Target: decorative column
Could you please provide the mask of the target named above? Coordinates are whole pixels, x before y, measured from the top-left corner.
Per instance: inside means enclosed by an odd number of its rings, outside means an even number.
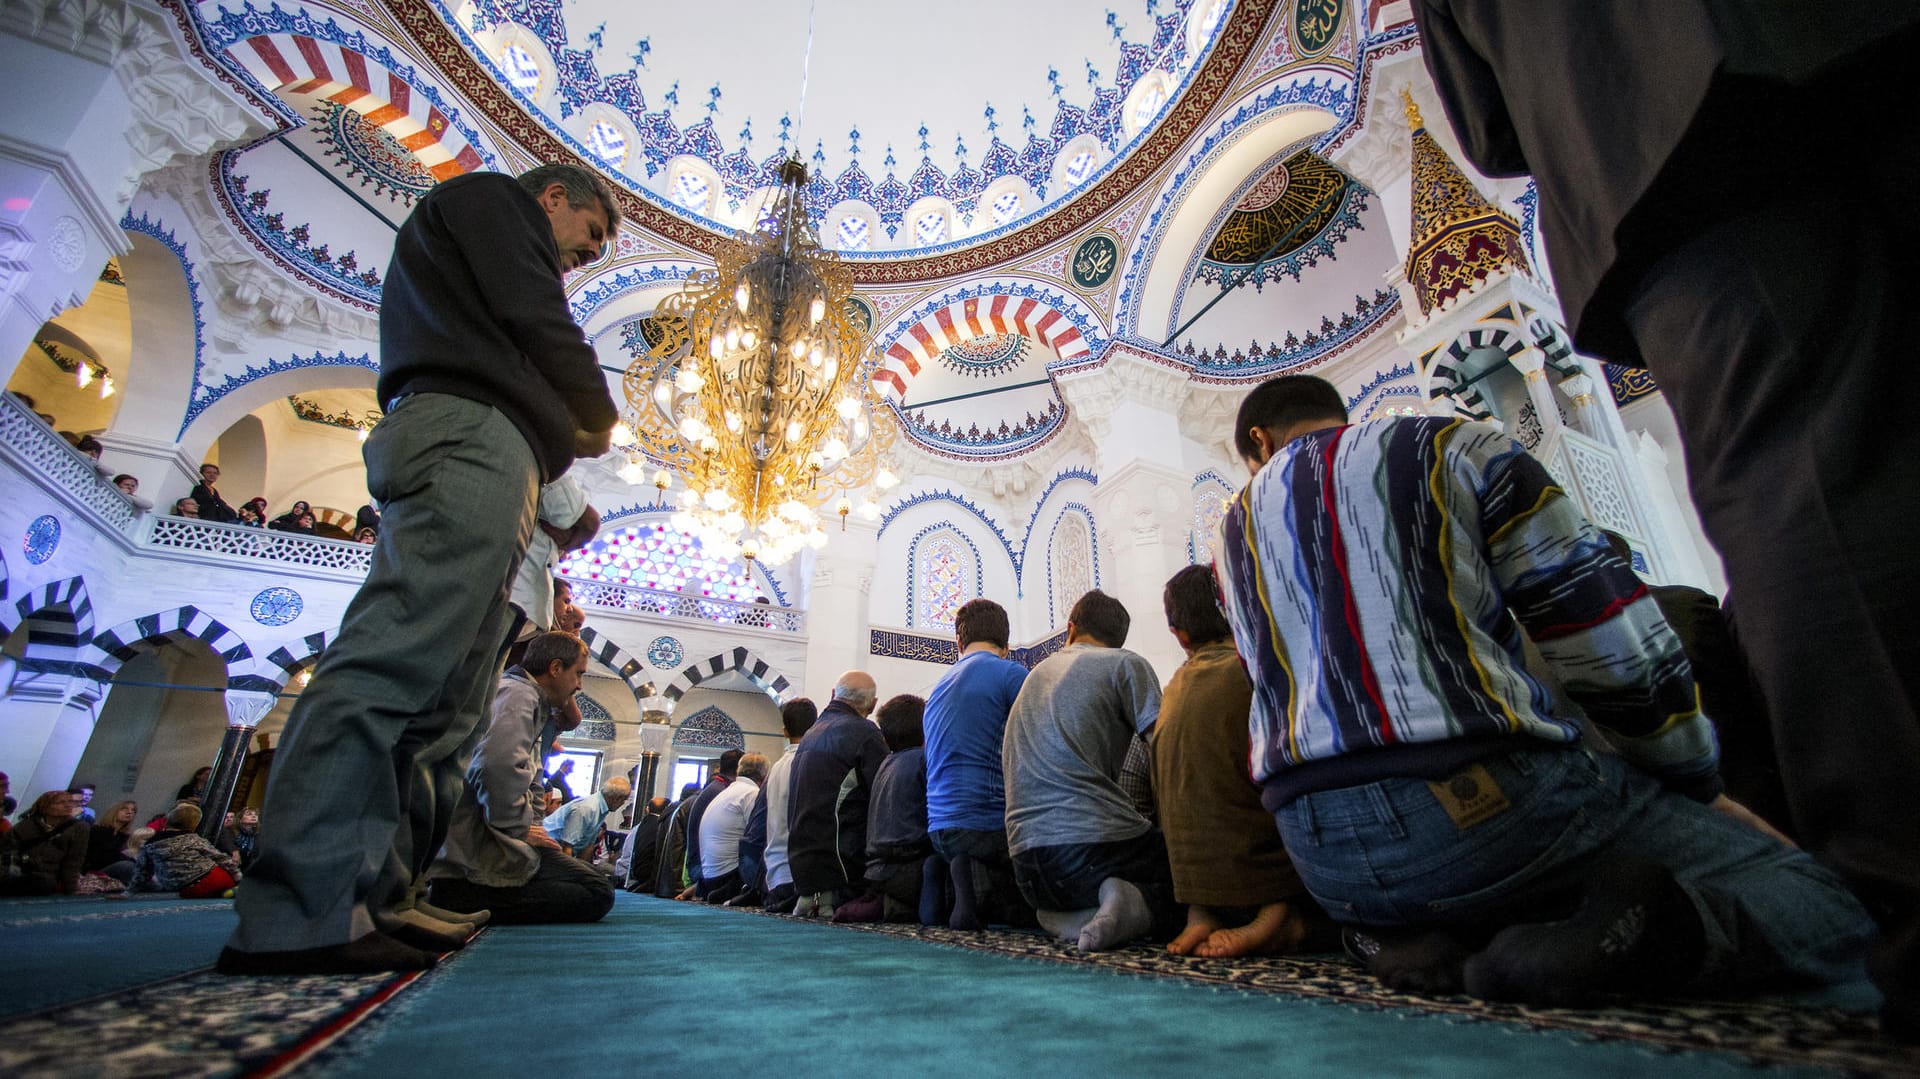
[[[643,804],[656,795],[662,760],[674,737],[668,708],[671,703],[660,697],[650,697],[641,700],[642,720],[640,735],[642,749],[638,782],[632,796],[636,803]]]
[[[873,569],[877,556],[877,526],[854,515],[846,521],[844,531],[830,519],[826,526],[830,542],[815,555],[807,606],[807,644],[805,672],[791,692],[824,703],[835,678],[848,669],[864,669],[871,653],[869,603]]]
[[[17,672],[10,692],[0,703],[0,768],[13,777],[13,790],[29,795],[70,786],[98,716],[98,707],[108,689],[92,677],[62,673],[29,673],[23,668]]]
[[[212,771],[202,798],[202,816],[198,833],[210,841],[217,839],[243,767],[250,743],[260,721],[273,707],[277,699],[274,693],[230,690],[224,695],[229,721],[220,747],[213,762]]]

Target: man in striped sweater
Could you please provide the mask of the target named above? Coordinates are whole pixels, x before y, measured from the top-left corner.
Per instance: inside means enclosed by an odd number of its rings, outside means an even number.
[[[1839,878],[1761,828],[1720,790],[1714,729],[1699,709],[1687,661],[1649,593],[1534,457],[1494,427],[1450,418],[1392,418],[1349,427],[1339,391],[1319,378],[1291,375],[1259,385],[1241,406],[1234,437],[1252,477],[1221,522],[1218,569],[1235,636],[1255,686],[1250,767],[1303,881],[1381,976],[1399,988],[1551,1003],[1658,986],[1724,989],[1845,977],[1872,932],[1864,911]],[[1530,639],[1565,696],[1527,667],[1524,642]]]

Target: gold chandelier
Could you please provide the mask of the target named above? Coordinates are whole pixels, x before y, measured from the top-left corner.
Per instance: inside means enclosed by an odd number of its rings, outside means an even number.
[[[624,383],[637,451],[680,474],[687,486],[678,496],[674,527],[698,538],[710,554],[781,564],[806,547],[822,547],[828,541],[818,510],[831,499],[843,523],[853,508],[852,496],[871,486],[884,491],[898,481],[881,463],[893,437],[892,421],[871,389],[869,337],[851,316],[852,281],[847,267],[822,249],[802,198],[808,175],[799,160],[782,165],[779,186],[753,233],[740,233],[717,253],[714,269],[695,272],[653,315],[656,330],[649,353],[629,367]],[[622,472],[631,483],[644,479],[646,466],[635,456]],[[860,508],[864,517],[878,517],[878,504],[867,496]],[[672,481],[664,467],[653,476],[663,494]]]

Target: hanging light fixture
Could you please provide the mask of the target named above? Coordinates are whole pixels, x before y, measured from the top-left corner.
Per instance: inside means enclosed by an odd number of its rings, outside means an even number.
[[[635,441],[646,456],[675,468],[687,483],[677,496],[674,525],[720,558],[744,557],[776,565],[828,541],[818,510],[831,501],[843,521],[852,506],[848,494],[893,476],[880,465],[893,436],[892,420],[871,389],[871,341],[851,316],[852,278],[846,265],[822,249],[803,198],[809,175],[799,160],[782,164],[778,187],[752,233],[739,234],[716,253],[714,269],[695,272],[653,315],[664,334],[627,372],[624,394],[636,415]]]

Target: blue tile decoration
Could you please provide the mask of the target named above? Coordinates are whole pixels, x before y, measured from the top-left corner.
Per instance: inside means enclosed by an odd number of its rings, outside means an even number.
[[[23,538],[23,549],[27,561],[34,565],[44,564],[53,556],[59,544],[62,530],[59,520],[51,515],[42,515],[30,523]]]
[[[676,669],[684,660],[684,647],[675,637],[663,635],[654,639],[649,645],[646,652],[647,659],[657,668],[665,670]]]
[[[673,745],[745,750],[744,736],[738,724],[726,713],[718,707],[708,706],[679,722],[673,741]]]
[[[304,604],[301,595],[290,587],[274,586],[261,590],[251,601],[249,612],[256,622],[269,626],[282,626],[292,622],[302,614]]]

